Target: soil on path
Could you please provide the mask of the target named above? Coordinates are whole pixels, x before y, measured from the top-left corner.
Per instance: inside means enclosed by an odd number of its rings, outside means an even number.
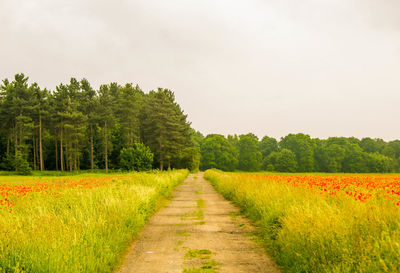
[[[248,220],[239,215],[239,210],[214,190],[210,183],[204,180],[202,173],[190,175],[182,184],[178,186],[171,200],[166,207],[157,212],[151,219],[135,242],[119,272],[123,273],[132,272],[139,273],[166,272],[170,273],[177,272],[195,273],[200,272],[279,272],[276,265],[267,257],[263,249],[253,241],[254,228],[250,225]]]

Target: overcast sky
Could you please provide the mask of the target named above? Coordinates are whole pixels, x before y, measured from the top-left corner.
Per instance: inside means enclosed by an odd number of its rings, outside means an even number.
[[[188,115],[193,127],[204,134],[213,133],[225,134],[254,132],[260,137],[267,135],[279,138],[289,133],[303,132],[315,137],[325,138],[331,136],[379,137],[387,140],[400,139],[400,0],[207,0],[112,0],[0,0],[0,79],[12,78],[15,73],[23,72],[42,87],[53,89],[61,82],[67,83],[70,77],[87,78],[94,87],[115,81],[121,84],[128,82],[138,84],[145,91],[161,87],[173,90],[179,103]]]

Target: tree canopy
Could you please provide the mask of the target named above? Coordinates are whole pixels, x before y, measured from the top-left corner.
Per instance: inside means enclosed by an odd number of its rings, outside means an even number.
[[[138,154],[143,154],[147,146],[155,156],[153,168],[183,168],[198,169],[199,165],[201,135],[191,128],[186,116],[175,99],[174,94],[171,90],[160,88],[146,94],[139,87],[129,83],[122,85],[116,83],[104,84],[97,90],[93,89],[88,80],[71,78],[68,83],[62,83],[53,90],[42,89],[35,83],[29,84],[29,78],[22,74],[16,74],[13,80],[4,79],[0,87],[0,169],[15,170],[28,167],[34,170],[66,170],[71,171],[83,169],[116,169],[125,168],[130,155],[139,160]],[[134,170],[143,168],[134,163]]]
[[[254,134],[248,134],[244,135],[240,135],[237,145],[239,153],[238,160],[238,169],[248,171],[257,171],[261,169],[262,158],[262,154],[259,150],[259,146],[258,139]]]
[[[215,168],[226,171],[232,171],[236,169],[238,164],[238,152],[235,146],[230,143],[223,135],[214,134],[210,134],[205,137],[201,144],[201,149],[200,147],[201,155],[201,161],[200,165],[201,169],[206,169]]]
[[[290,134],[278,140],[265,135],[260,141],[255,134],[231,135],[226,136],[215,134],[204,136],[192,128],[187,116],[176,100],[174,93],[170,89],[160,88],[144,93],[139,86],[128,83],[121,85],[115,82],[101,85],[98,90],[94,89],[87,79],[78,80],[72,77],[68,83],[61,83],[53,90],[43,89],[36,83],[29,83],[29,78],[22,74],[16,74],[13,80],[4,79],[0,85],[0,170],[14,170],[25,174],[33,170],[52,170],[71,171],[83,169],[122,169],[144,170],[152,163],[152,168],[166,169],[173,168],[203,169],[216,168],[227,171],[239,170],[244,171],[315,172],[344,172],[348,173],[371,172],[400,172],[400,139],[387,142],[381,139],[347,137],[333,137],[326,139],[312,138],[306,134]]]
[[[215,163],[215,158],[221,157],[223,152],[219,149],[220,143],[229,143],[237,153],[231,153],[230,161],[239,163],[236,168],[223,166],[224,170],[260,171],[301,172],[324,172],[367,173],[400,172],[400,140],[386,142],[381,139],[377,139],[365,138],[361,140],[353,137],[348,138],[340,137],[334,137],[326,139],[311,138],[308,134],[290,134],[284,137],[279,141],[273,138],[266,136],[259,141],[254,134],[246,134],[238,137],[235,135],[229,135],[225,137],[219,134],[217,139],[214,135],[210,135],[205,138],[207,149],[201,149],[201,163],[200,165],[202,169],[213,168],[218,168],[222,169],[221,165]],[[231,157],[236,155],[236,160]]]

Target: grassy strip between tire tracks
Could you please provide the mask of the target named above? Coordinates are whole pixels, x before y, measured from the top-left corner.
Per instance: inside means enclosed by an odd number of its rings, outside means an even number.
[[[250,175],[228,173],[212,170],[207,170],[204,177],[211,182],[218,192],[241,207],[242,211],[259,226],[262,239],[266,249],[285,272],[400,272],[400,208],[378,199],[372,202],[359,202],[346,196],[332,197],[321,196],[304,188],[293,187],[274,181],[256,178]]]
[[[80,186],[63,189],[56,194],[44,194],[39,192],[29,193],[29,199],[25,197],[15,201],[12,213],[3,213],[0,217],[0,272],[112,272],[120,261],[121,256],[149,218],[156,211],[157,201],[161,198],[170,196],[175,186],[187,177],[189,171],[183,170],[148,174],[143,173],[117,174],[103,185],[93,188],[88,188]]]

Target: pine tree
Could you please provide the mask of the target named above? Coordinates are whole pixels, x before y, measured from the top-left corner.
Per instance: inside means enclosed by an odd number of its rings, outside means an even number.
[[[114,124],[115,120],[114,113],[113,109],[115,104],[115,94],[117,94],[118,85],[116,83],[112,83],[109,85],[101,85],[99,92],[99,105],[98,116],[100,121],[101,119],[100,125],[102,128],[103,141],[104,155],[105,169],[108,173],[108,155],[111,150],[110,143],[110,133]]]
[[[87,122],[87,117],[83,114],[81,110],[80,103],[82,99],[82,94],[79,82],[72,77],[68,86],[69,96],[67,103],[67,110],[64,116],[66,120],[64,126],[67,138],[67,155],[69,166],[70,171],[75,170],[79,170],[80,162],[81,155],[82,143],[84,139]]]
[[[82,79],[80,83],[81,84],[82,92],[81,108],[83,112],[87,118],[89,129],[90,153],[90,167],[92,171],[94,168],[94,131],[98,122],[96,112],[98,108],[98,103],[96,91],[91,87],[89,82],[85,79]]]
[[[68,93],[68,89],[66,85],[62,84],[56,87],[56,91],[54,94],[52,101],[52,106],[54,126],[55,130],[57,131],[58,137],[56,138],[56,145],[59,150],[59,163],[56,155],[56,160],[60,165],[60,170],[63,171],[65,170],[64,144],[64,132],[65,114],[67,106],[68,98],[69,98]],[[57,142],[59,142],[59,145],[57,145]]]
[[[48,108],[49,107],[48,102],[49,92],[47,89],[41,90],[39,86],[35,83],[30,86],[30,88],[34,98],[33,105],[34,103],[33,119],[35,122],[35,130],[38,135],[38,154],[39,166],[40,172],[44,170],[43,146],[43,118],[49,115]],[[34,147],[34,151],[37,150],[33,142]]]
[[[118,122],[121,126],[123,134],[124,142],[124,147],[129,147],[135,142],[139,141],[140,132],[139,131],[140,125],[139,120],[139,116],[141,109],[143,101],[143,97],[144,93],[138,86],[133,87],[132,84],[127,84],[123,87],[119,87],[120,90],[118,94],[116,114]]]
[[[184,115],[180,107],[175,101],[175,97],[173,92],[167,89],[160,88],[156,91],[150,91],[146,98],[145,108],[143,114],[142,136],[145,143],[147,145],[152,149],[158,161],[160,170],[163,170],[166,163],[167,163],[169,169],[171,166],[171,159],[175,156],[180,154],[191,143],[190,134],[190,125],[187,121],[187,115]]]
[[[31,118],[33,109],[32,102],[33,98],[28,86],[28,77],[21,73],[15,75],[14,79],[11,83],[7,80],[4,80],[2,87],[3,105],[2,116],[4,115],[6,127],[8,127],[8,131],[13,133],[12,135],[8,134],[7,139],[7,153],[9,153],[10,138],[12,138],[14,143],[14,156],[19,155],[23,160],[27,160],[29,147],[27,141],[31,137],[33,126],[32,118]],[[16,171],[18,168],[16,165],[15,167]]]

